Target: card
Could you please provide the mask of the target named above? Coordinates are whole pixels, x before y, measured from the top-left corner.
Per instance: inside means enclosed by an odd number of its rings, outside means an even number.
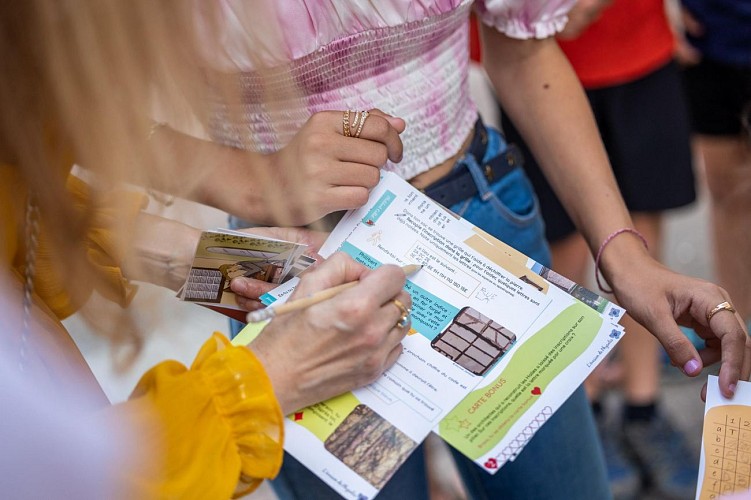
[[[699,473],[696,500],[712,500],[727,495],[737,498],[751,498],[751,424],[751,383],[739,380],[735,396],[731,399],[726,399],[720,392],[717,376],[710,375],[708,379]]]
[[[301,254],[307,249],[306,245],[227,230],[202,231],[188,276],[185,283],[178,293],[180,299],[189,302],[232,309],[239,309],[235,295],[230,288],[230,281],[237,277],[246,277],[270,283],[282,283],[297,275],[313,263],[314,259]]]

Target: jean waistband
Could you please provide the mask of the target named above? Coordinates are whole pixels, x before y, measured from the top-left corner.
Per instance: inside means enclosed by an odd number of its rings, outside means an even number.
[[[515,169],[523,165],[523,156],[516,146],[507,144],[499,132],[486,127],[480,118],[475,125],[473,138],[465,154],[459,159],[450,173],[424,189],[425,194],[448,208],[457,203],[472,197],[487,190],[488,185],[500,179]]]

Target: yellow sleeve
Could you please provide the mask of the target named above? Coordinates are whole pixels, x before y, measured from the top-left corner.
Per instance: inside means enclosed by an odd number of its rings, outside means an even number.
[[[130,247],[127,238],[138,215],[147,203],[147,197],[141,193],[121,190],[97,193],[75,176],[69,174],[66,186],[74,204],[87,226],[83,241],[88,261],[95,276],[73,283],[61,270],[64,264],[60,260],[59,250],[52,243],[45,225],[41,220],[36,257],[36,267],[34,279],[34,290],[59,318],[63,319],[72,314],[87,300],[94,288],[107,299],[125,307],[132,300],[137,288],[124,277],[120,268],[122,249]]]
[[[232,346],[222,334],[215,333],[203,346],[190,369],[175,361],[166,361],[154,367],[141,378],[129,401],[106,410],[108,417],[127,427],[128,433],[138,440],[134,455],[121,472],[122,488],[133,498],[225,499],[254,490],[263,479],[275,477],[281,465],[283,454],[283,417],[269,380],[261,364],[248,348]]]

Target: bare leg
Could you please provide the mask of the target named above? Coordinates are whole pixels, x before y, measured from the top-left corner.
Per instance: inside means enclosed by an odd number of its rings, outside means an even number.
[[[696,140],[700,153],[703,157],[707,182],[711,196],[711,215],[714,245],[715,267],[718,281],[729,293],[737,310],[747,321],[751,316],[751,265],[748,260],[751,255],[751,150],[745,137],[720,137],[699,135]]]

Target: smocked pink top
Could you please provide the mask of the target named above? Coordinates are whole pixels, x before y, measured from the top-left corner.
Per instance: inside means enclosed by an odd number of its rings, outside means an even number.
[[[477,118],[477,111],[469,96],[467,83],[468,65],[467,19],[474,2],[470,0],[317,0],[222,0],[219,14],[209,23],[199,17],[204,56],[210,68],[228,75],[238,90],[232,103],[225,92],[212,92],[210,132],[214,140],[235,147],[251,147],[265,153],[276,151],[287,143],[313,113],[325,110],[364,110],[376,108],[406,120],[407,128],[403,134],[404,158],[399,164],[388,164],[386,168],[408,179],[446,160],[457,152]],[[559,32],[567,22],[566,14],[575,0],[480,0],[473,5],[482,22],[516,38],[544,38]]]

